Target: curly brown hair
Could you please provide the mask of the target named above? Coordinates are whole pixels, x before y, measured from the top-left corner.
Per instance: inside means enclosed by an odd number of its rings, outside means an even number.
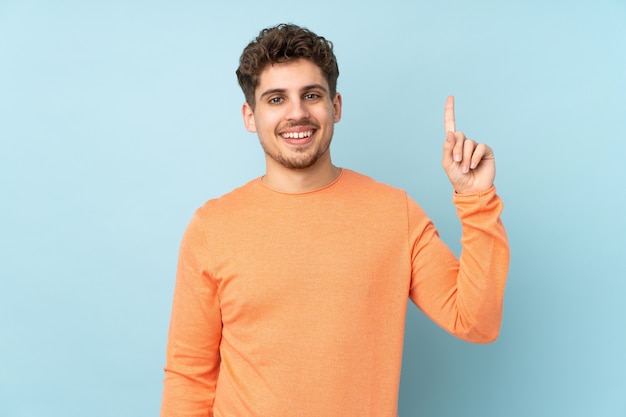
[[[307,29],[293,24],[282,24],[264,29],[259,34],[257,38],[248,44],[241,54],[239,67],[235,72],[248,104],[254,109],[255,103],[255,91],[259,81],[260,75],[267,65],[286,62],[299,59],[307,59],[319,66],[329,85],[331,98],[335,96],[339,71],[337,61],[333,51],[333,43]]]

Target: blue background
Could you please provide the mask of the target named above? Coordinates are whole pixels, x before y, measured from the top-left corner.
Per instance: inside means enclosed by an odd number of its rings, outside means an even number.
[[[263,173],[265,163],[256,137],[245,131],[239,114],[243,98],[234,75],[241,49],[264,27],[287,21],[306,26],[334,41],[341,71],[338,87],[344,98],[344,118],[337,126],[333,149],[334,162],[407,190],[430,214],[447,243],[458,253],[460,230],[451,201],[451,188],[440,166],[445,96],[456,95],[457,128],[495,148],[498,171],[495,183],[506,204],[503,218],[509,233],[512,257],[501,338],[493,345],[479,346],[458,341],[430,323],[413,305],[409,308],[399,409],[401,416],[626,416],[626,282],[623,270],[625,219],[622,198],[625,181],[626,7],[625,0],[541,1],[404,1],[230,2],[217,5],[199,1],[0,1],[0,416],[157,416],[162,386],[162,371],[178,245],[195,207]]]

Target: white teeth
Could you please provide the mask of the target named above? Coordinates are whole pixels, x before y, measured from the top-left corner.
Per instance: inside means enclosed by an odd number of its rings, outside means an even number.
[[[311,131],[307,131],[305,132],[292,132],[284,133],[282,136],[286,138],[293,139],[300,139],[305,138],[311,136],[313,132]]]

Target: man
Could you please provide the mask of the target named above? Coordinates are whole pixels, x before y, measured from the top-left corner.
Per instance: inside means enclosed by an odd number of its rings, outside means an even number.
[[[341,119],[342,99],[335,86],[339,72],[331,43],[302,27],[281,25],[265,30],[243,50],[237,75],[246,99],[241,112],[247,130],[257,134],[265,153],[266,175],[204,205],[195,214],[182,240],[168,344],[162,416],[269,417],[297,416],[334,417],[396,417],[406,307],[409,298],[433,320],[453,335],[471,342],[486,343],[495,340],[499,332],[509,255],[505,231],[499,219],[502,204],[494,189],[495,164],[492,150],[455,131],[453,99],[448,97],[443,118],[446,132],[442,163],[455,191],[454,200],[463,228],[461,261],[440,241],[436,229],[420,207],[402,191],[331,163],[330,148],[334,125]]]

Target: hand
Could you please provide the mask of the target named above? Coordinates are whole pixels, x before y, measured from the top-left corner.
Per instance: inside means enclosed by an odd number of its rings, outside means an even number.
[[[493,186],[495,175],[495,159],[492,149],[485,144],[481,144],[469,139],[461,132],[456,132],[454,109],[454,96],[448,96],[444,112],[444,125],[446,136],[443,152],[442,164],[451,183],[457,193],[467,194],[485,191]]]

